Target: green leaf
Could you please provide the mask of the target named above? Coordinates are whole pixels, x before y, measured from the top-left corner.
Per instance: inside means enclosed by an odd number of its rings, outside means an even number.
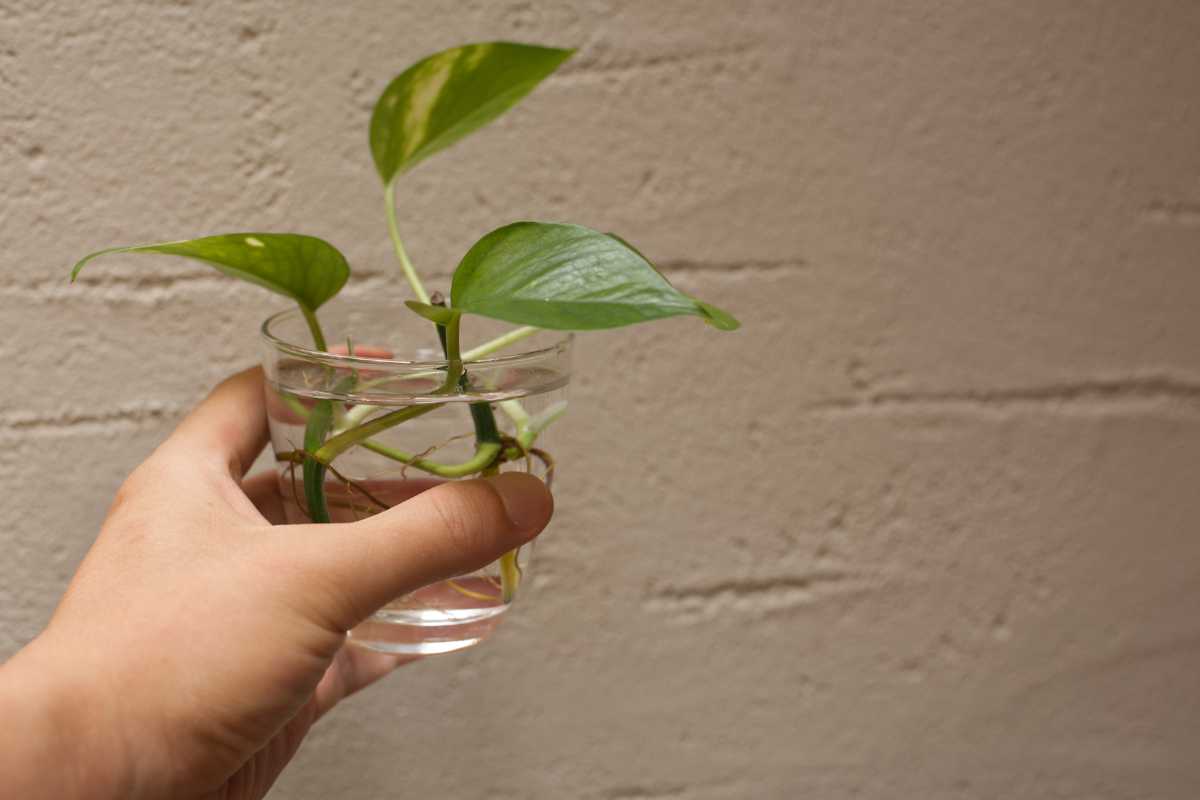
[[[448,325],[455,317],[459,316],[461,312],[443,307],[410,300],[405,302],[409,309],[421,316],[439,325]]]
[[[740,326],[740,322],[729,313],[707,303],[694,299],[694,301],[699,309],[705,322],[720,330],[727,331],[737,330]]]
[[[236,233],[172,242],[111,248],[88,254],[74,266],[71,275],[72,282],[88,262],[100,256],[118,253],[151,253],[181,256],[203,261],[228,275],[248,281],[293,299],[309,310],[315,310],[339,291],[349,278],[350,270],[345,257],[333,246],[321,239],[300,234]]]
[[[740,322],[727,312],[695,298],[691,298],[696,304],[705,322],[720,330],[731,331],[740,328]],[[608,231],[609,235],[640,255],[645,256],[635,247],[617,234]]]
[[[387,86],[374,108],[370,126],[370,146],[377,169],[385,185],[390,184],[397,175],[493,120],[520,101],[575,51],[504,42],[490,42],[453,48],[431,55],[408,68]]]
[[[610,328],[681,315],[695,315],[723,330],[737,328],[737,321],[727,313],[676,290],[638,251],[619,238],[577,225],[519,221],[490,232],[472,247],[454,272],[451,291],[452,307],[463,311],[515,323],[553,329],[582,330]]]

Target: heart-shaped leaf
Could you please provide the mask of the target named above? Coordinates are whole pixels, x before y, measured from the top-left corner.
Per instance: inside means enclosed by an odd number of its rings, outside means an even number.
[[[408,68],[387,86],[374,108],[370,126],[370,146],[377,169],[385,185],[390,184],[397,175],[491,121],[515,105],[575,51],[505,42],[490,42],[453,48],[431,55]]]
[[[70,277],[73,282],[87,262],[104,255],[119,253],[152,253],[182,256],[206,262],[224,273],[253,283],[293,299],[307,310],[314,311],[338,292],[347,281],[350,271],[346,259],[335,247],[319,238],[297,234],[255,233],[236,233],[172,242],[111,248],[88,254],[74,266]]]
[[[476,243],[458,265],[452,280],[451,298],[454,309],[515,323],[553,329],[578,330],[611,328],[679,315],[696,315],[725,331],[738,327],[737,321],[727,313],[696,300],[674,288],[638,251],[617,237],[577,225],[526,221],[510,224],[489,233]]]

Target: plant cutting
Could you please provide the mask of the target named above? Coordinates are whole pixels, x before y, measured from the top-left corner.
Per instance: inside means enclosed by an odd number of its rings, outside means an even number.
[[[369,128],[370,151],[382,184],[385,219],[401,275],[412,296],[402,303],[379,300],[347,304],[333,314],[318,313],[346,284],[352,272],[345,256],[326,240],[295,233],[239,232],[187,240],[109,248],[86,255],[72,269],[72,281],[91,260],[108,254],[155,254],[187,257],[291,299],[296,309],[271,316],[263,326],[263,347],[272,440],[282,488],[293,521],[331,522],[376,513],[440,482],[523,468],[551,481],[557,465],[547,442],[548,430],[564,413],[572,332],[607,329],[689,314],[722,331],[739,327],[732,315],[675,289],[645,256],[619,236],[574,224],[520,220],[491,231],[470,247],[453,272],[448,292],[428,292],[404,245],[397,217],[397,189],[408,170],[511,109],[572,55],[570,50],[494,41],[448,49],[417,62],[390,82],[375,105]],[[480,572],[445,581],[396,600],[350,634],[353,642],[389,652],[430,653],[459,649],[483,639],[513,601],[528,567],[528,558],[515,550]]]

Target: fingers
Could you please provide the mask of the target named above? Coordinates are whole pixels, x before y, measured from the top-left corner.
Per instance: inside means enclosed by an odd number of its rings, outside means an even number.
[[[262,371],[256,367],[236,374],[222,382],[180,425],[168,441],[166,448],[185,450],[192,459],[208,457],[227,467],[233,478],[240,479],[266,443],[268,437]]]
[[[352,646],[340,648],[333,663],[322,678],[314,694],[316,709],[315,715],[318,720],[343,699],[384,677],[400,666],[418,660],[422,656],[383,653]]]
[[[274,544],[287,559],[298,582],[288,590],[338,631],[348,630],[396,597],[436,581],[478,569],[533,538],[548,523],[553,507],[552,497],[542,481],[523,473],[508,473],[490,478],[446,483],[422,493],[385,512],[356,523],[283,527]]]
[[[279,478],[273,470],[256,474],[243,480],[241,486],[242,490],[258,512],[266,521],[273,525],[285,524],[287,520],[279,487]]]

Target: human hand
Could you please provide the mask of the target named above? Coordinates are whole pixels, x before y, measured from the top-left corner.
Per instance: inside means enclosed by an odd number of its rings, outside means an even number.
[[[549,520],[553,501],[542,482],[523,474],[443,484],[360,523],[286,526],[275,474],[242,479],[267,440],[261,372],[256,368],[223,382],[124,483],[99,534],[45,631],[0,669],[0,770],[8,796],[26,798],[261,798],[291,758],[312,724],[343,698],[412,659],[343,646],[348,630],[395,597],[429,583],[481,567],[534,537]]]

